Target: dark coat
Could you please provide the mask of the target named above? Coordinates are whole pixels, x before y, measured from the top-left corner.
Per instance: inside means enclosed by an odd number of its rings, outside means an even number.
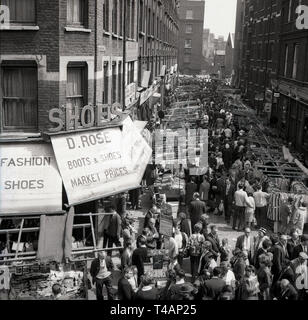
[[[214,259],[217,260],[218,255],[220,251],[220,241],[218,237],[219,236],[215,236],[211,233],[209,233],[206,238],[206,242],[207,241],[211,242],[212,246],[212,250],[211,250],[214,255]]]
[[[132,264],[132,255],[129,255],[127,251],[128,250],[124,250],[121,256],[121,267],[123,271],[125,267],[133,265]]]
[[[304,252],[304,249],[302,244],[300,244],[294,247],[294,249],[292,259],[293,260],[299,257],[299,254],[302,252]],[[305,253],[308,254],[307,250]]]
[[[190,182],[186,184],[186,190],[185,199],[186,205],[189,205],[190,203],[193,199],[193,194],[198,191],[198,187],[196,183],[192,182]]]
[[[121,231],[122,221],[120,216],[117,212],[110,217],[109,225],[107,230],[107,234],[112,237],[115,237],[119,239],[121,234]]]
[[[290,284],[289,283],[287,290],[283,293],[281,290],[281,288],[278,292],[277,299],[280,300],[297,300],[298,295],[296,289]]]
[[[124,277],[123,277],[119,279],[118,284],[118,294],[119,300],[128,301],[133,300],[135,295],[134,291],[131,285],[128,280]]]
[[[294,256],[294,248],[299,244],[296,244],[291,238],[289,241],[288,239],[287,246],[288,255],[290,259],[295,259],[293,258]]]
[[[206,207],[205,203],[200,200],[195,200],[191,202],[189,209],[191,221],[192,228],[196,223],[200,221],[200,218],[202,214],[206,213]]]
[[[230,206],[233,203],[234,199],[234,194],[236,190],[236,187],[234,183],[232,181],[231,183],[228,194],[226,196],[226,184],[225,184],[223,192],[223,197],[225,202],[226,201]]]
[[[187,219],[183,219],[180,224],[180,231],[186,233],[187,236],[190,237],[191,233],[189,222],[189,220]]]
[[[271,270],[274,275],[274,281],[278,279],[277,278],[279,275],[281,273],[285,258],[285,254],[283,249],[281,245],[280,244],[276,244],[270,249],[270,253],[271,251],[273,255],[272,268]]]
[[[213,278],[209,280],[207,280],[205,281],[203,287],[204,285],[204,292],[205,296],[214,300],[218,300],[219,297],[222,291],[226,284],[225,281],[219,278]]]
[[[99,258],[96,258],[92,261],[90,269],[90,273],[92,278],[92,282],[94,283],[97,275],[99,273],[100,267],[100,262]],[[108,271],[112,271],[114,269],[114,265],[110,256],[106,256],[105,261],[106,259],[106,266]]]
[[[144,262],[148,261],[147,252],[148,251],[146,247],[141,247],[136,249],[135,249],[132,256],[132,265],[135,265],[137,268],[138,273],[138,277],[139,277],[144,274]]]

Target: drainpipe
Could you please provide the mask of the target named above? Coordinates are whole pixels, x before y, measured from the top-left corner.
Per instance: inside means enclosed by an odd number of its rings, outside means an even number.
[[[122,86],[122,110],[124,111],[126,107],[125,104],[125,89],[126,71],[126,18],[127,4],[127,0],[123,0],[124,2],[122,17],[123,31],[123,63],[122,67],[123,67]]]

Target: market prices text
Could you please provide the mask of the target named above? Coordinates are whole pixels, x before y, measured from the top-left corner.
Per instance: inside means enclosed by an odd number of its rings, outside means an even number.
[[[54,108],[50,109],[49,114],[49,121],[56,126],[48,130],[52,132],[57,132],[63,130],[69,131],[84,128],[101,127],[106,121],[110,121],[114,117],[122,115],[121,109],[121,105],[118,103],[111,105],[100,105],[94,106],[90,104],[80,108],[77,105],[72,108],[65,107],[59,108]]]
[[[129,174],[129,173],[128,169],[124,166],[125,167],[115,168],[110,168],[103,171],[104,177],[105,178],[101,180],[100,173],[96,173],[84,175],[70,179],[72,189],[73,188],[74,188],[82,186],[87,186],[91,184],[99,183],[103,180],[104,182],[108,182],[119,177],[125,176]]]

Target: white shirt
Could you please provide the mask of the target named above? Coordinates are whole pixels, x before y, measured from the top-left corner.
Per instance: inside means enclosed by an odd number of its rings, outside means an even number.
[[[182,240],[183,242],[183,237],[181,233],[181,232],[177,234],[174,236],[174,238],[179,250],[182,249],[183,244]]]
[[[244,239],[243,250],[247,251],[248,253],[251,249],[251,241],[250,237],[246,237],[245,235]]]
[[[267,198],[271,197],[269,196],[271,195],[262,191],[257,191],[253,193],[253,195],[255,202],[255,206],[258,207],[263,207],[267,205]]]
[[[245,207],[247,202],[248,197],[246,192],[241,189],[236,191],[234,196],[235,200],[235,205],[241,207]]]
[[[236,281],[235,276],[233,272],[234,271],[228,270],[227,274],[225,275],[223,279],[226,283],[226,285],[232,285],[232,283],[234,283]]]

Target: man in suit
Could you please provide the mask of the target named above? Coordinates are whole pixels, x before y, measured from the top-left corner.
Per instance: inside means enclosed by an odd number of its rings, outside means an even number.
[[[190,205],[189,208],[191,223],[192,229],[194,225],[199,222],[202,214],[206,213],[206,207],[205,203],[200,200],[200,196],[199,193],[194,193],[193,196],[193,200]]]
[[[267,231],[265,228],[261,227],[258,231],[258,235],[254,237],[253,242],[253,250],[254,254],[253,259],[253,265],[255,266],[258,264],[257,259],[257,254],[258,250],[262,248],[263,241],[267,239],[270,240],[268,236],[266,236]]]
[[[294,256],[294,248],[300,244],[300,237],[297,229],[295,228],[293,228],[290,232],[291,239],[288,240],[287,244],[287,248],[288,254],[291,260]]]
[[[217,226],[213,225],[210,228],[211,232],[207,235],[206,240],[210,242],[212,246],[211,251],[214,257],[215,261],[217,261],[218,256],[219,256],[221,244],[220,246],[220,240],[218,236],[218,233]]]
[[[100,251],[98,254],[98,258],[96,258],[92,261],[90,269],[90,273],[92,278],[92,283],[96,285],[96,292],[97,300],[104,300],[103,291],[103,287],[105,284],[107,291],[108,299],[113,301],[114,297],[112,291],[112,286],[111,273],[114,268],[114,266],[110,256],[106,255],[105,251]]]
[[[210,185],[206,176],[204,176],[203,181],[200,186],[199,191],[201,201],[202,201],[206,204],[207,204],[209,195]]]
[[[147,240],[143,237],[140,237],[138,240],[138,245],[137,249],[135,249],[132,255],[132,265],[136,266],[137,267],[138,281],[138,285],[140,285],[141,281],[141,276],[144,275],[144,262],[146,262],[149,260],[148,257],[148,250],[146,244]]]
[[[275,283],[278,279],[283,267],[285,259],[285,252],[283,248],[281,243],[280,243],[278,235],[277,236],[276,234],[272,236],[272,241],[274,245],[273,246],[270,250],[270,251],[273,255],[272,266],[271,270],[273,275],[273,282]]]
[[[195,192],[197,192],[198,187],[193,177],[191,177],[189,181],[186,185],[185,202],[187,207],[188,206],[189,206],[192,200],[193,200],[193,196]]]
[[[287,279],[283,279],[280,283],[277,283],[278,288],[277,293],[275,296],[275,300],[297,300],[298,296],[296,289],[295,289]]]
[[[225,219],[227,223],[230,223],[231,216],[233,203],[234,199],[234,194],[236,190],[236,188],[234,184],[232,182],[229,177],[227,177],[225,183],[223,191],[223,196],[225,215]]]
[[[129,281],[129,279],[133,277],[134,275],[133,271],[133,267],[125,267],[123,271],[123,276],[119,279],[118,284],[118,296],[119,300],[128,301],[130,301],[134,299],[135,293]]]
[[[292,259],[297,259],[300,253],[301,252],[306,252],[304,253],[308,254],[308,235],[306,234],[305,234],[301,236],[301,243],[298,245],[294,247],[293,255]]]
[[[248,257],[250,263],[252,263],[253,258],[254,254],[254,243],[253,239],[251,235],[251,229],[247,227],[246,227],[244,231],[244,234],[238,237],[236,242],[236,246],[235,247],[246,253]]]
[[[108,229],[107,228],[106,232],[108,239],[108,248],[112,248],[115,243],[116,247],[121,247],[122,245],[120,241],[121,232],[122,226],[122,222],[121,217],[117,212],[114,207],[113,208],[112,206],[107,209],[107,213],[111,213]],[[111,256],[113,250],[109,250],[108,255]],[[123,250],[119,250],[121,255]]]
[[[218,300],[218,299],[224,288],[226,284],[225,281],[220,278],[222,272],[220,267],[215,267],[213,271],[213,277],[209,280],[204,281],[203,287],[204,293],[204,297],[210,298],[212,300]]]

